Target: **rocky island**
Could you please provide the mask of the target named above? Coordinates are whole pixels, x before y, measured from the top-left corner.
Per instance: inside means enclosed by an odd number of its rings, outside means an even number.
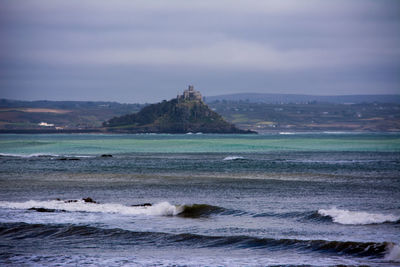
[[[191,132],[196,133],[237,133],[241,134],[246,133],[255,133],[254,131],[248,130],[244,130],[237,128],[232,124],[227,122],[217,113],[212,110],[204,103],[200,92],[195,90],[191,84],[183,93],[175,98],[168,101],[165,100],[159,103],[148,105],[136,113],[115,117],[103,123],[103,127],[112,132],[129,133],[187,133]]]

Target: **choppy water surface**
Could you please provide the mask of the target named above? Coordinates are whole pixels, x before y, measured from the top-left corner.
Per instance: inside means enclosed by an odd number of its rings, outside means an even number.
[[[61,265],[72,266],[188,266],[240,266],[309,265],[316,266],[339,265],[395,266],[400,264],[400,134],[301,133],[286,135],[76,135],[0,135],[0,265],[18,266],[22,265],[47,266]]]

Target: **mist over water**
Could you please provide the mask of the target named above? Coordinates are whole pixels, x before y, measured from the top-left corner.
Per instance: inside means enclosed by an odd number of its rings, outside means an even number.
[[[344,264],[349,265],[394,266],[399,265],[400,223],[400,134],[301,133],[303,134],[239,135],[0,135],[0,265],[65,265],[144,266],[148,265],[229,266],[307,265],[320,266]]]

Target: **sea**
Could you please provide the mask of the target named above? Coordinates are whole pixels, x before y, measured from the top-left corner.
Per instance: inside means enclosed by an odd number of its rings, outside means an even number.
[[[266,134],[229,135],[193,133],[177,135],[157,134],[0,134],[0,266],[400,266],[400,133],[356,133],[338,132],[302,133],[282,132]]]

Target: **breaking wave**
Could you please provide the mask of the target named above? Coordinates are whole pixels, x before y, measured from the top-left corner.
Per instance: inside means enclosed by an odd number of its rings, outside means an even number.
[[[400,223],[400,216],[391,214],[370,213],[361,211],[352,211],[334,208],[328,209],[321,209],[314,211],[278,213],[269,212],[263,213],[250,213],[246,211],[235,210],[207,204],[174,205],[167,202],[162,202],[154,204],[148,203],[136,205],[126,205],[115,203],[98,203],[89,198],[77,200],[60,200],[38,201],[32,200],[24,202],[16,202],[0,201],[0,208],[17,209],[30,210],[40,212],[79,212],[116,213],[124,215],[143,215],[166,216],[177,216],[191,218],[207,217],[211,215],[249,215],[255,218],[260,217],[295,218],[302,220],[311,220],[324,222],[328,221],[345,225],[362,225],[388,223]]]
[[[226,209],[221,207],[205,204],[195,204],[191,205],[187,205],[179,206],[181,208],[181,212],[178,214],[179,216],[192,218],[205,217],[214,214],[232,214],[236,212],[236,211]]]
[[[24,202],[12,202],[0,201],[0,207],[14,209],[23,209],[41,212],[89,212],[112,213],[117,213],[125,215],[138,215],[173,216],[178,216],[190,218],[206,217],[212,214],[220,214],[218,213],[231,214],[235,212],[235,211],[216,206],[204,204],[180,205],[173,205],[168,202],[162,202],[153,205],[149,203],[138,205],[129,206],[115,203],[109,203],[101,204],[94,201],[88,202],[84,199],[80,200],[65,200],[36,201],[32,200]]]
[[[304,220],[310,220],[320,222],[332,222],[341,224],[346,225],[366,225],[370,224],[393,223],[400,223],[400,216],[389,214],[383,214],[355,211],[343,210],[335,208],[329,209],[320,209],[317,211],[297,211],[281,213],[268,212],[262,213],[253,214],[252,217],[267,217],[288,218],[292,218],[303,221]]]
[[[182,212],[182,208],[171,204],[167,202],[163,202],[150,206],[128,206],[120,204],[110,203],[101,204],[97,203],[88,203],[83,200],[76,200],[64,201],[60,200],[42,201],[37,201],[32,200],[25,202],[0,202],[0,207],[4,208],[19,209],[30,209],[34,208],[36,209],[40,208],[57,211],[80,212],[90,212],[113,213],[117,213],[125,215],[149,215],[172,216],[176,215]]]
[[[321,209],[317,211],[319,215],[331,218],[333,222],[346,225],[361,225],[372,224],[391,223],[395,223],[400,221],[400,216],[390,214],[368,213],[369,212],[343,210],[335,208],[329,209]]]
[[[262,238],[247,236],[210,236],[186,233],[178,234],[155,232],[138,232],[120,229],[107,229],[91,226],[64,224],[58,225],[50,224],[0,223],[0,235],[1,239],[11,241],[16,240],[19,242],[37,242],[38,238],[41,240],[48,240],[55,243],[73,240],[75,244],[82,243],[86,244],[89,242],[97,243],[100,239],[103,243],[107,240],[111,242],[114,240],[120,243],[124,241],[126,245],[145,245],[154,246],[154,242],[159,246],[188,246],[202,248],[222,247],[233,249],[289,249],[321,252],[319,253],[343,254],[361,257],[380,258],[391,261],[398,261],[400,248],[397,244],[390,242],[363,242],[341,241],[313,240],[284,239]]]
[[[231,161],[240,160],[244,160],[245,158],[241,156],[228,156],[226,157],[222,160],[227,161]]]

